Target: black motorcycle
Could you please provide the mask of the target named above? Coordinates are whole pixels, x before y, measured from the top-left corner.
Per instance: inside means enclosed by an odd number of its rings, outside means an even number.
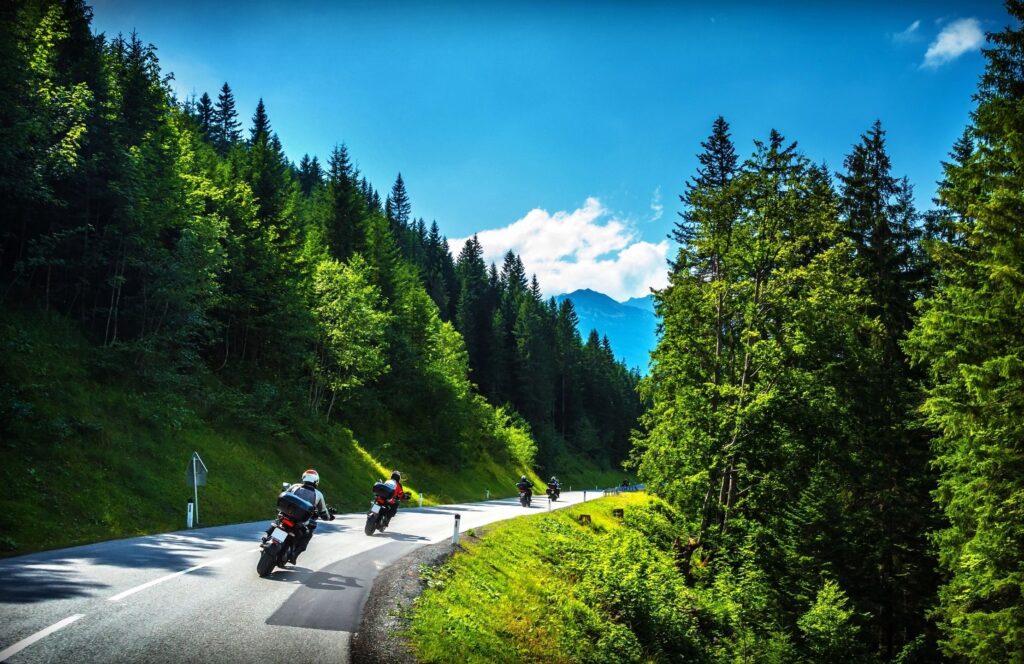
[[[519,500],[522,507],[529,507],[532,501],[532,488],[519,485],[516,486],[519,490]]]
[[[560,486],[556,483],[549,482],[547,485],[547,489],[546,493],[550,501],[557,501],[560,495]]]
[[[299,539],[308,535],[310,528],[307,523],[314,515],[314,505],[296,494],[285,491],[279,497],[277,503],[278,515],[271,525],[271,530],[259,545],[262,550],[257,566],[257,572],[260,577],[266,577],[272,572],[275,566],[283,568],[296,553],[295,548]],[[333,515],[337,511],[332,507],[328,507],[328,512]]]
[[[394,497],[394,489],[384,482],[378,481],[373,488],[374,497],[370,504],[370,509],[367,513],[364,531],[367,536],[372,536],[375,531],[384,531],[388,526],[393,515]],[[402,499],[407,501],[409,497],[407,493]]]

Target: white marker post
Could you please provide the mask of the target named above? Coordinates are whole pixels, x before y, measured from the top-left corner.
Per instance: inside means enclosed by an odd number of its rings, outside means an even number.
[[[460,519],[460,514],[454,514],[454,529],[452,541],[452,545],[456,547],[459,543],[459,539]]]
[[[418,497],[419,507],[422,507],[423,505],[423,494],[419,492]]]
[[[193,521],[194,517],[193,510],[194,505],[191,497],[187,502],[187,528],[191,529],[193,526]]]

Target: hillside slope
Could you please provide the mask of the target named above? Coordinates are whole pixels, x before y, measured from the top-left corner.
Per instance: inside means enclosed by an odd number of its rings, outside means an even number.
[[[0,554],[5,555],[183,528],[190,489],[186,486],[186,463],[197,450],[209,468],[208,485],[199,489],[200,518],[203,526],[270,518],[281,481],[296,481],[304,468],[315,467],[323,477],[321,486],[330,503],[349,511],[362,508],[374,480],[396,467],[404,471],[409,489],[424,493],[426,503],[480,499],[488,489],[492,495],[511,495],[518,475],[533,472],[483,450],[468,464],[455,468],[432,465],[399,448],[364,450],[347,428],[297,414],[286,428],[270,428],[236,390],[208,375],[187,394],[149,381],[112,381],[104,377],[103,354],[83,339],[70,322],[58,315],[16,313],[0,310],[0,355],[6,358],[0,369],[0,433],[4,462],[0,468],[0,481],[6,489],[0,525]]]

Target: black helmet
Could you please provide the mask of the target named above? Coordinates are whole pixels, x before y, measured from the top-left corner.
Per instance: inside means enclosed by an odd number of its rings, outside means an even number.
[[[401,476],[400,472],[396,470],[397,471],[393,471],[391,475],[391,479],[397,482],[401,482]]]
[[[523,483],[527,482],[527,477],[524,475],[525,476],[521,476],[520,482],[524,482]]]

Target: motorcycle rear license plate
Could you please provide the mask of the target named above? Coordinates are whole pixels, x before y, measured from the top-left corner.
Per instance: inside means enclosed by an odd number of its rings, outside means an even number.
[[[371,512],[375,514],[379,513],[381,509],[381,506],[377,504],[373,504],[371,508]]]
[[[287,536],[287,532],[279,528],[275,528],[271,534],[271,536],[276,542],[282,543],[286,540]]]

